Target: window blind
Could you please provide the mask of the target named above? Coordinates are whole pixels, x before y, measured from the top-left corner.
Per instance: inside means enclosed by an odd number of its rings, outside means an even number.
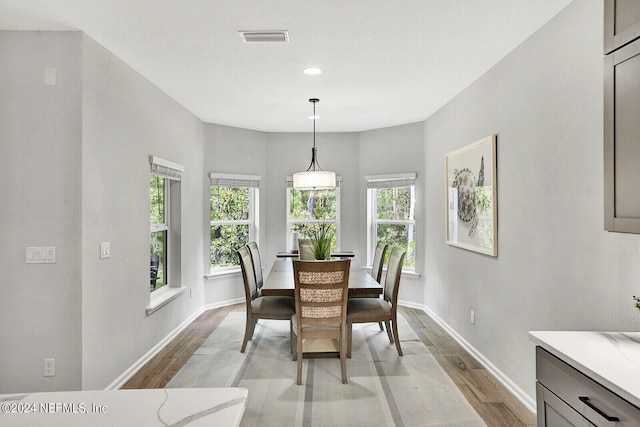
[[[149,156],[150,168],[151,173],[160,177],[178,181],[180,181],[184,170],[183,166],[155,156]]]
[[[209,174],[210,178],[210,186],[215,186],[241,188],[259,188],[261,177],[258,175],[244,175],[234,174],[216,173],[212,172]]]
[[[367,184],[367,188],[390,188],[399,187],[414,186],[416,179],[416,173],[404,173],[400,174],[371,175],[365,177]]]

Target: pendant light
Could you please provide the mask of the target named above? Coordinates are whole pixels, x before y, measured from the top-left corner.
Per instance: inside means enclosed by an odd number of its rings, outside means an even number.
[[[313,104],[313,143],[311,163],[306,171],[293,174],[293,185],[294,189],[301,190],[328,189],[336,188],[336,177],[334,172],[326,171],[322,170],[319,165],[317,159],[317,151],[315,143],[316,130],[315,127],[315,122],[317,118],[315,108],[320,99],[312,98],[308,100]]]

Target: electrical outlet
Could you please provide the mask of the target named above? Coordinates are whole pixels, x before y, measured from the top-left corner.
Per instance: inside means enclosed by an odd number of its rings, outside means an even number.
[[[55,68],[45,68],[44,73],[44,85],[47,86],[56,86],[57,82],[57,73]]]
[[[471,310],[470,315],[470,320],[471,324],[474,324],[475,326],[475,311]]]
[[[55,375],[55,359],[44,359],[43,370],[43,376],[48,377],[54,377]]]

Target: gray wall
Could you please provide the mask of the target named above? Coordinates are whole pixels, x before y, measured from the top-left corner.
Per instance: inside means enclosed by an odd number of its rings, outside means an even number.
[[[427,248],[425,255],[425,304],[533,399],[535,379],[534,346],[527,334],[529,330],[639,330],[639,315],[630,296],[638,294],[640,236],[603,232],[603,66],[602,36],[603,4],[597,0],[580,0],[573,3],[497,65],[425,122],[425,161],[428,175],[425,198],[430,201],[426,207]],[[498,226],[498,258],[493,258],[446,245],[444,222],[444,157],[446,153],[490,134],[497,134]],[[469,322],[470,309],[476,312],[476,326]]]
[[[82,95],[81,56],[82,35],[78,33],[0,32],[0,160],[4,168],[0,185],[0,326],[0,392],[20,392],[36,390],[78,389],[81,385],[81,169],[82,147],[81,99]],[[56,246],[57,260],[56,264],[25,264],[25,248],[29,246]],[[57,377],[43,377],[43,362],[44,358],[56,358]],[[44,68],[57,68],[57,86],[44,86]]]
[[[199,308],[203,301],[202,229],[203,159],[203,124],[144,78],[89,37],[84,36],[83,57],[82,238],[83,246],[82,259],[83,389],[103,388]],[[149,236],[148,216],[149,160],[151,154],[185,166],[181,186],[181,272],[181,285],[194,288],[193,298],[189,292],[147,317],[145,309],[149,304],[148,254]],[[99,244],[106,241],[111,243],[111,258],[104,260],[99,259]]]
[[[266,229],[268,224],[264,207],[268,201],[264,193],[267,187],[266,176],[266,167],[267,135],[261,132],[213,124],[205,124],[204,141],[204,190],[202,196],[202,223],[203,235],[207,237],[210,224],[210,183],[209,172],[257,175],[261,176],[260,192],[259,233],[258,240],[261,250],[266,239]],[[237,273],[232,275],[206,280],[204,288],[205,296],[204,302],[209,307],[215,307],[239,299],[244,300],[244,291],[241,274]],[[203,259],[203,274],[208,274],[210,269],[210,243],[208,239],[203,239],[202,243]]]
[[[0,85],[0,156],[6,168],[0,191],[0,261],[2,265],[0,279],[0,324],[5,325],[0,332],[0,392],[15,392],[104,388],[202,306],[202,181],[203,124],[96,42],[78,32],[0,32],[0,57],[2,61]],[[148,207],[149,153],[185,165],[182,187],[182,285],[195,288],[194,298],[189,293],[148,317],[144,309],[149,305],[148,276]],[[56,246],[57,263],[42,265],[25,264],[26,246]],[[58,86],[44,87],[44,68],[57,68]],[[42,377],[44,358],[56,358],[56,377]],[[111,242],[111,259],[99,260],[99,242]]]
[[[426,181],[436,179],[428,173],[424,159],[424,122],[410,124],[362,132],[359,136],[360,146],[359,164],[360,174],[359,206],[361,214],[358,231],[359,245],[362,255],[362,262],[364,266],[367,249],[367,192],[365,179],[367,175],[416,172],[416,261],[415,272],[420,276],[424,271],[424,255],[426,234],[425,217],[425,206],[427,202],[423,196]],[[424,298],[423,278],[405,275],[402,280],[399,293],[399,299],[403,304],[420,306]]]

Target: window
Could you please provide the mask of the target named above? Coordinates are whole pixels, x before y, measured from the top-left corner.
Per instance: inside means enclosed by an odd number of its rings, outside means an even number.
[[[313,234],[321,224],[333,224],[332,231],[335,237],[332,241],[331,252],[340,250],[340,196],[339,185],[341,178],[337,177],[337,187],[333,189],[313,190],[297,190],[293,188],[292,177],[287,177],[287,193],[286,197],[287,209],[287,231],[286,236],[287,250],[299,249],[293,246],[293,236],[296,231],[299,238],[312,238]]]
[[[169,245],[178,246],[179,242],[172,242],[173,237],[179,229],[179,184],[183,170],[182,166],[159,158],[154,156],[150,156],[151,175],[150,180],[150,292],[153,292],[169,284],[169,259],[173,254]],[[172,204],[171,200],[174,194],[177,200]],[[177,275],[173,275],[174,279],[178,279]],[[172,221],[174,214],[176,218]]]
[[[210,173],[211,186],[210,191],[210,255],[211,269],[227,269],[236,268],[239,264],[236,250],[251,241],[258,241],[258,201],[260,176]]]
[[[415,241],[416,237],[415,222],[415,172],[407,174],[379,175],[367,176],[368,218],[369,231],[368,236],[368,260],[371,264],[375,247],[379,241],[387,243],[392,247],[398,247],[406,251],[404,269],[415,270]]]

